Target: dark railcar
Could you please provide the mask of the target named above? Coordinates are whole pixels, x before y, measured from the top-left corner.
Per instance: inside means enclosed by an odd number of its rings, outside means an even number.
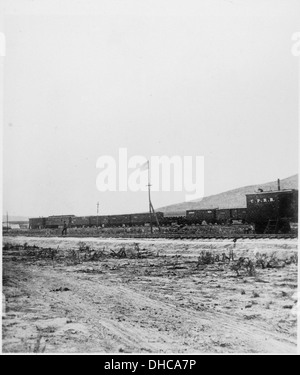
[[[154,215],[153,214],[150,216],[150,213],[141,213],[137,214],[133,214],[129,216],[131,216],[131,225],[142,225],[149,224],[151,221],[151,216],[152,216],[152,221],[153,225],[156,225],[156,220]],[[161,212],[156,212],[156,215],[158,220],[160,224],[162,223],[164,218],[164,214]]]
[[[233,220],[239,220],[243,222],[245,222],[247,219],[247,208],[235,208],[237,209],[232,209],[232,211],[231,215]]]
[[[194,224],[202,224],[203,220],[207,223],[215,223],[216,221],[216,209],[203,209],[199,210],[187,210],[186,213],[186,217],[187,223]]]
[[[242,223],[246,222],[247,216],[247,208],[233,208],[227,209],[223,208],[225,209],[217,209],[216,212],[216,220],[218,224],[229,224],[233,222],[234,221],[238,221]]]
[[[41,229],[45,228],[46,224],[46,218],[42,217],[40,218],[29,218],[29,228],[32,229]]]
[[[75,215],[58,215],[56,216],[51,216],[47,217],[46,222],[46,228],[50,228],[55,229],[63,227],[65,221],[67,223],[68,227],[70,227],[72,226],[72,222],[75,217]]]
[[[164,226],[181,225],[182,226],[187,224],[186,215],[178,215],[174,216],[164,216],[161,220],[160,218],[160,223],[163,227]]]
[[[230,221],[237,221],[243,223],[247,220],[247,208],[233,208],[231,209],[230,210]]]
[[[216,212],[216,219],[218,224],[222,224],[229,223],[231,220],[231,209],[217,209]]]
[[[97,226],[101,227],[104,226],[104,227],[109,225],[109,216],[106,216],[103,215],[99,216],[90,216],[89,218],[89,222],[90,226]]]
[[[298,222],[298,190],[277,190],[279,191],[259,192],[246,195],[247,201],[247,221],[250,222],[255,223],[256,232],[260,233],[269,231],[280,232],[288,232],[290,228],[290,222]]]
[[[131,225],[131,215],[112,215],[108,217],[108,226],[113,226],[111,227],[118,226],[127,226]]]
[[[87,216],[80,217],[74,216],[76,217],[72,217],[71,222],[69,222],[69,226],[74,227],[86,227],[90,226],[90,218]]]

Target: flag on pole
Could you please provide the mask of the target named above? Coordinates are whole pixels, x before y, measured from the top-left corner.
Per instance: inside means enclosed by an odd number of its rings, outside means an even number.
[[[139,169],[140,171],[144,171],[149,169],[149,161],[146,161],[145,163],[141,165]]]

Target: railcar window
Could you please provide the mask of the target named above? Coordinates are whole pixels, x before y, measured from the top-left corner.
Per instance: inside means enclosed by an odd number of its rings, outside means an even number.
[[[270,202],[274,202],[275,201],[274,198],[270,198]]]
[[[258,198],[257,201],[257,203],[260,203],[261,201],[262,200]]]
[[[264,198],[263,200],[264,202],[268,202],[267,198]]]

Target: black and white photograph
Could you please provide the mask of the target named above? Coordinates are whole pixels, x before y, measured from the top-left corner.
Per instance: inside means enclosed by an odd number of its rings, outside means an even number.
[[[201,371],[199,355],[270,355],[299,355],[298,189],[300,89],[300,0],[0,0],[0,110],[2,143],[1,164],[2,177],[1,286],[2,316],[1,354],[8,355],[98,354],[103,356],[99,368],[105,371],[115,370],[144,373],[166,370]]]

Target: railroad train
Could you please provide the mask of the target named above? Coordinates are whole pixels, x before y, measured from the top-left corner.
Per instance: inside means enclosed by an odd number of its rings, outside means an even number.
[[[251,194],[246,194],[246,207],[238,208],[219,208],[187,210],[184,215],[173,217],[169,217],[162,212],[155,212],[160,226],[180,225],[178,226],[191,225],[215,224],[219,225],[240,223],[247,224],[254,224],[256,233],[288,233],[290,230],[290,223],[298,223],[298,190],[293,189],[289,190],[265,191],[261,189],[259,191]],[[29,218],[29,225],[30,229],[54,228],[60,228],[66,223],[69,228],[76,227],[123,227],[142,226],[149,225],[151,221],[155,226],[156,220],[148,213],[133,214],[90,216],[79,217],[74,215],[64,215],[34,218]]]
[[[111,215],[89,216],[85,216],[81,217],[73,215],[62,215],[45,217],[35,218],[29,218],[29,225],[30,229],[56,228],[60,228],[66,223],[69,228],[76,227],[110,227],[133,226],[139,226],[144,225],[148,223],[150,224],[151,218],[149,213],[139,213],[135,214]],[[163,223],[164,218],[164,214],[161,212],[156,212],[157,220],[158,218],[159,223]],[[152,215],[153,226],[155,224],[155,220]]]

